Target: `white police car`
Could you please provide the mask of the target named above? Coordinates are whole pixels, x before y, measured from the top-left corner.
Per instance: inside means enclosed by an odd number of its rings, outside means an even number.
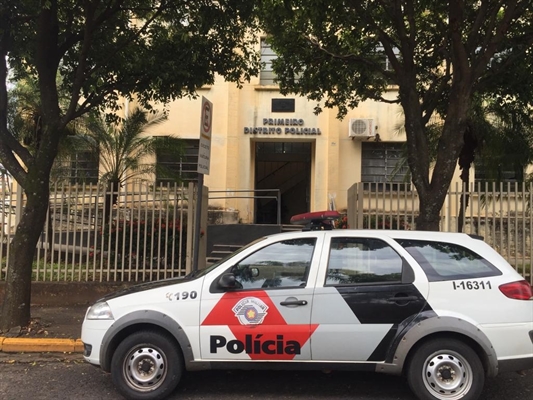
[[[216,265],[183,278],[142,284],[104,298],[88,309],[82,328],[85,360],[109,372],[116,387],[127,399],[163,399],[173,391],[186,371],[222,368],[296,368],[372,370],[390,374],[404,374],[414,393],[421,399],[479,399],[485,380],[503,371],[533,368],[533,303],[531,286],[495,251],[480,239],[463,234],[437,232],[349,230],[316,230],[278,234],[257,240]]]

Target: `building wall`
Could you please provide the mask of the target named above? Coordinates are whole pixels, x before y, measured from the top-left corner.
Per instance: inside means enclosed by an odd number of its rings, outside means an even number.
[[[184,138],[198,138],[200,129],[201,95],[213,102],[213,122],[211,146],[210,174],[204,177],[204,184],[212,191],[227,191],[230,197],[251,195],[251,192],[241,193],[237,191],[249,191],[254,188],[254,141],[304,141],[313,143],[310,192],[310,211],[327,209],[333,202],[338,210],[345,210],[347,206],[347,192],[350,186],[361,180],[361,154],[362,140],[349,138],[349,120],[354,118],[371,119],[381,141],[404,142],[406,136],[399,128],[404,120],[400,105],[371,101],[364,102],[351,111],[341,120],[337,119],[337,110],[327,108],[319,115],[314,114],[315,103],[299,96],[282,96],[276,86],[261,86],[257,77],[239,89],[235,85],[218,79],[214,85],[201,89],[197,99],[179,99],[168,105],[169,119],[150,134],[171,134]],[[239,211],[241,222],[252,222],[254,215],[254,202],[250,199],[210,199],[210,206]],[[290,119],[303,120],[304,124],[295,127],[319,130],[319,134],[307,134],[285,133],[286,126],[279,125],[271,126],[265,119]],[[295,99],[295,112],[271,112],[272,99]],[[247,133],[258,127],[281,128],[281,133],[268,134],[258,133]],[[391,100],[396,98],[398,92],[392,89],[383,96]]]

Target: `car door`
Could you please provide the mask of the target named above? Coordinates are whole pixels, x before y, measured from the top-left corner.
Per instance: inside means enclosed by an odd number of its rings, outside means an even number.
[[[387,351],[400,327],[425,309],[428,288],[426,276],[412,268],[401,255],[399,246],[393,246],[385,238],[350,236],[339,231],[334,233],[326,242],[321,261],[321,267],[314,298],[311,323],[318,325],[311,342],[313,360],[328,361],[384,361]]]
[[[216,276],[211,283],[206,283],[202,291],[200,341],[202,359],[223,360],[309,360],[311,356],[309,338],[315,328],[310,325],[313,291],[319,259],[322,240],[319,234],[302,234],[303,236],[270,241],[265,244],[259,243],[255,250],[233,261],[228,261],[229,267]],[[235,288],[225,288],[220,281],[229,277],[235,280]]]

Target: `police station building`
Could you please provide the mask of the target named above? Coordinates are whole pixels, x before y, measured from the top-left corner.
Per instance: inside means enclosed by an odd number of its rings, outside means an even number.
[[[209,190],[209,206],[237,212],[239,221],[245,223],[276,223],[278,216],[278,193],[280,197],[281,223],[287,223],[292,215],[310,211],[325,210],[333,206],[338,210],[346,209],[348,188],[356,182],[403,182],[405,173],[394,169],[402,155],[402,144],[406,137],[398,130],[402,117],[400,106],[367,101],[352,111],[342,120],[337,119],[337,110],[324,109],[318,116],[313,113],[316,103],[301,97],[281,95],[277,86],[271,81],[257,77],[240,89],[233,84],[221,81],[200,90],[198,100],[180,99],[170,105],[168,121],[157,128],[157,134],[172,134],[184,139],[188,146],[186,156],[180,160],[172,159],[172,155],[159,155],[157,162],[179,163],[185,177],[195,179],[200,127],[201,96],[213,103],[210,164],[210,175],[204,175],[204,184]],[[396,98],[397,92],[392,90],[384,95],[391,99]]]
[[[150,134],[178,136],[187,142],[187,154],[179,160],[168,154],[159,154],[156,162],[178,165],[185,178],[195,180],[199,138],[202,95],[213,103],[210,163],[210,175],[204,175],[204,184],[209,190],[209,207],[236,212],[238,223],[276,223],[280,211],[282,224],[288,223],[292,215],[334,207],[341,211],[346,209],[348,188],[356,182],[404,182],[406,171],[396,171],[397,162],[402,158],[402,147],[405,137],[400,128],[403,118],[400,106],[370,101],[362,103],[342,120],[337,119],[337,109],[325,109],[318,115],[314,114],[315,102],[302,97],[281,95],[269,65],[270,55],[268,47],[263,43],[263,58],[265,66],[260,76],[254,78],[240,89],[220,79],[213,85],[200,89],[198,99],[181,99],[169,104],[169,119]],[[396,88],[392,87],[384,96],[393,101],[397,96]],[[278,195],[281,202],[278,210]]]
[[[204,175],[204,184],[209,190],[209,207],[238,213],[237,221],[245,223],[276,223],[278,211],[276,196],[282,198],[279,207],[282,223],[287,223],[292,215],[310,211],[326,210],[333,206],[340,211],[345,210],[347,205],[347,191],[355,182],[404,182],[406,170],[396,171],[397,161],[403,157],[402,144],[406,137],[401,129],[403,118],[400,105],[367,101],[350,111],[343,120],[337,119],[337,109],[325,109],[318,115],[314,114],[315,102],[302,97],[281,95],[272,71],[271,62],[275,55],[263,40],[261,46],[263,71],[240,89],[234,84],[218,79],[215,84],[201,88],[197,99],[179,99],[168,106],[168,121],[149,133],[155,135],[176,135],[187,142],[187,154],[179,160],[171,154],[158,154],[157,161],[179,168],[186,179],[196,180],[202,97],[207,98],[213,105],[210,163],[210,175]],[[391,87],[383,96],[391,101],[397,98],[397,87]]]

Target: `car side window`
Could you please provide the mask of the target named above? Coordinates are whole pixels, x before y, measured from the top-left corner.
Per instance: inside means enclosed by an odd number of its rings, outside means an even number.
[[[325,285],[334,285],[373,284],[380,283],[396,283],[401,282],[402,274],[402,258],[384,241],[378,239],[366,238],[336,237],[331,239],[327,273]]]
[[[305,287],[308,277],[309,270],[316,242],[316,238],[302,238],[300,239],[285,240],[267,246],[259,250],[232,267],[231,271],[235,274],[237,285],[241,290],[252,289]]]
[[[479,255],[471,250],[456,244],[451,243],[404,239],[397,239],[397,242],[406,249],[422,268],[426,274],[429,281],[438,281],[487,277],[501,275],[501,271]]]

